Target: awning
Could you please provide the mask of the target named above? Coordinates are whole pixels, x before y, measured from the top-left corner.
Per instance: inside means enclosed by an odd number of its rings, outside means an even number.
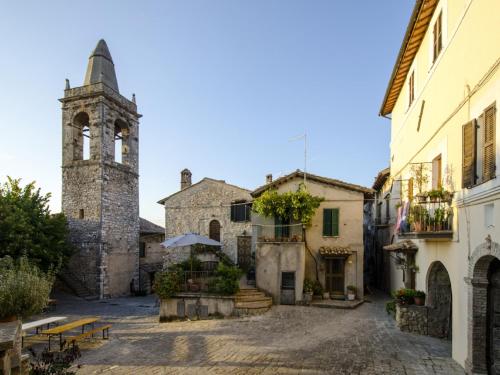
[[[337,246],[333,247],[320,247],[319,250],[320,255],[324,257],[347,257],[351,255],[352,254],[352,250],[349,246],[345,247],[341,246]]]
[[[409,240],[404,240],[393,244],[384,246],[384,250],[388,251],[403,252],[414,252],[418,251],[418,247],[413,241]]]

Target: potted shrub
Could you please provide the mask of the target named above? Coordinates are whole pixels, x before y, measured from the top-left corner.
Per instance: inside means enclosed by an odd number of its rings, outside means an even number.
[[[313,285],[312,281],[306,278],[305,280],[304,278],[303,291],[303,299],[306,304],[308,304],[312,301],[313,291]]]
[[[323,288],[321,284],[317,279],[313,284],[313,296],[314,298],[318,297],[318,299],[321,299],[323,296]]]
[[[428,193],[426,192],[421,192],[423,193],[418,193],[416,196],[418,203],[424,203],[426,202],[428,197]]]
[[[412,289],[402,288],[401,289],[394,291],[392,294],[397,304],[402,305],[411,305],[415,303],[414,299],[416,291]]]
[[[420,290],[416,290],[414,296],[414,301],[416,305],[421,306],[425,305],[425,301],[426,293]]]
[[[442,227],[445,221],[445,210],[442,208],[440,207],[435,210],[434,214],[435,230],[439,231],[442,230]]]
[[[350,301],[354,300],[356,296],[356,292],[357,290],[356,286],[352,285],[348,285],[346,289],[347,289],[347,299]]]

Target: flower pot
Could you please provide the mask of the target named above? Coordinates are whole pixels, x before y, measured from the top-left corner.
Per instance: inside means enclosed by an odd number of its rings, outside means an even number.
[[[323,299],[330,299],[330,293],[328,292],[324,292],[323,295]]]
[[[310,304],[312,300],[313,294],[312,292],[304,292],[303,295],[303,299],[306,304]]]
[[[414,297],[414,299],[415,305],[422,306],[426,305],[425,304],[425,297]]]
[[[355,300],[355,295],[356,297],[355,293],[348,292],[347,295],[347,300],[351,301]]]

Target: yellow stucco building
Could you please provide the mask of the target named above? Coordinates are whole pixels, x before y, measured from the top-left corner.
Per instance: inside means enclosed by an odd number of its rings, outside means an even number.
[[[500,103],[500,0],[417,0],[379,114],[391,119],[390,164],[391,202],[396,202],[397,210],[392,215],[396,233],[391,250],[404,241],[412,241],[418,250],[414,254],[414,288],[426,291],[430,325],[434,324],[435,335],[452,339],[452,357],[470,373],[487,374],[500,373],[500,181],[497,168],[500,163],[500,138],[498,134],[498,107]],[[390,286],[395,289],[403,286],[402,274],[392,264]]]

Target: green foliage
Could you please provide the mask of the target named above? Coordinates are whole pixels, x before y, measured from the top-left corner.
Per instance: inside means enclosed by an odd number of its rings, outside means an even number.
[[[425,292],[420,290],[416,290],[415,293],[414,297],[423,298],[425,298],[426,294]]]
[[[234,266],[230,266],[220,262],[216,270],[216,276],[211,282],[209,288],[211,292],[223,295],[233,295],[239,291],[239,281],[243,273],[238,267]]]
[[[234,264],[229,256],[222,251],[220,247],[216,246],[212,246],[199,244],[194,244],[196,245],[192,245],[192,250],[194,254],[210,253],[213,254],[218,257],[220,261],[226,265],[231,266],[235,265]]]
[[[22,318],[26,318],[32,315],[40,313],[47,306],[54,279],[54,274],[50,269],[46,274],[24,256],[15,261],[11,257],[7,256],[0,259],[0,318],[15,316]]]
[[[313,292],[314,284],[310,279],[306,278],[305,277],[303,284],[303,292],[305,293],[309,293]]]
[[[31,347],[29,350],[31,354],[30,375],[73,375],[77,373],[69,370],[75,360],[81,357],[80,348],[76,345],[59,352],[52,352],[45,348],[42,352],[38,354]]]
[[[395,314],[396,310],[396,303],[393,299],[392,301],[386,302],[386,304],[385,306],[387,314],[391,314],[389,315]]]
[[[351,291],[352,293],[356,293],[357,289],[356,286],[352,285],[349,285],[346,287],[347,291]]]
[[[392,292],[392,295],[395,300],[395,302],[401,305],[409,305],[414,304],[414,298],[416,295],[416,291],[413,289],[402,288]]]
[[[317,296],[322,296],[324,291],[324,290],[321,284],[317,279],[313,284],[313,294]]]
[[[273,217],[280,218],[284,220],[294,220],[308,226],[311,222],[313,216],[316,210],[324,199],[320,197],[313,196],[306,190],[305,186],[301,184],[299,188],[296,192],[291,192],[279,193],[275,190],[267,190],[254,200],[252,207],[253,211],[265,217]]]
[[[189,258],[179,264],[180,267],[185,271],[201,271],[202,269],[202,263],[195,255],[191,255]]]
[[[181,290],[182,281],[183,277],[183,272],[181,268],[177,266],[172,266],[167,271],[156,274],[154,282],[154,289],[156,294],[162,299],[166,299],[170,298]]]
[[[51,215],[48,205],[50,194],[42,195],[33,182],[22,187],[19,180],[8,177],[8,181],[0,186],[0,257],[9,256],[17,260],[24,254],[32,261],[37,263],[43,270],[48,270],[53,267],[58,267],[68,259],[72,252],[72,248],[68,240],[68,231],[66,218],[62,213]]]

